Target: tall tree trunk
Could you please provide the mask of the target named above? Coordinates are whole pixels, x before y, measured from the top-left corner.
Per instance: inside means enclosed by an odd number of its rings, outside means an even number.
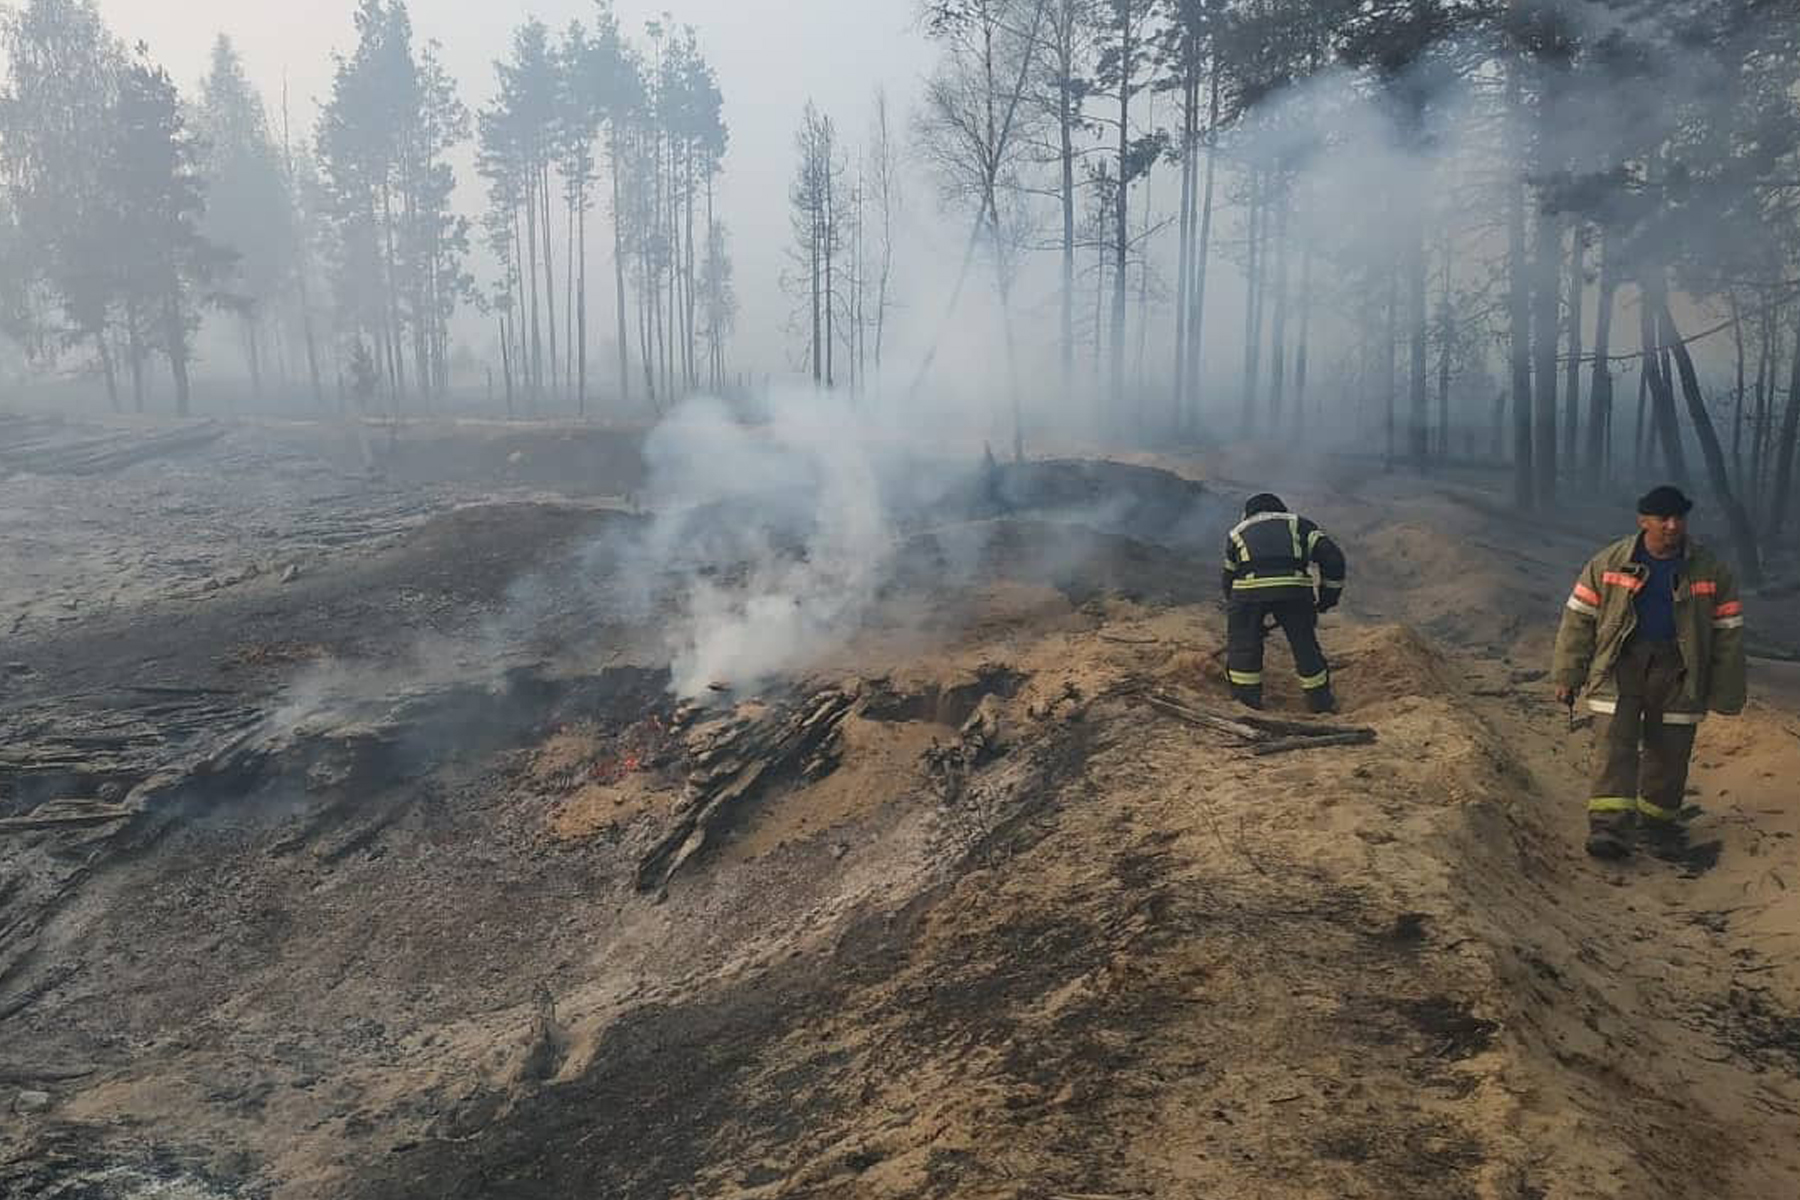
[[[1410,374],[1409,454],[1415,469],[1423,470],[1429,463],[1429,400],[1427,354],[1428,332],[1428,264],[1422,214],[1415,218],[1415,228],[1408,233],[1406,248],[1408,279]]]
[[[252,395],[260,400],[262,393],[260,350],[258,335],[258,322],[253,315],[246,313],[243,319],[243,333],[247,366],[251,377]]]
[[[1736,289],[1726,292],[1731,313],[1735,374],[1731,457],[1734,474],[1740,479],[1744,478],[1743,434],[1746,421],[1747,386],[1746,363],[1746,350],[1741,309]],[[1756,496],[1760,482],[1753,472],[1749,477],[1752,496]]]
[[[190,414],[191,394],[187,332],[183,317],[178,283],[164,302],[165,339],[174,383],[177,415],[184,418]]]
[[[1274,307],[1270,367],[1270,418],[1272,430],[1279,432],[1285,402],[1288,302],[1288,250],[1287,241],[1290,199],[1290,182],[1283,173],[1277,175],[1275,200]]]
[[[1452,372],[1452,354],[1456,340],[1455,336],[1452,255],[1452,240],[1447,230],[1443,239],[1442,288],[1440,299],[1438,326],[1440,339],[1437,388],[1438,410],[1438,429],[1437,454],[1446,461],[1452,456],[1450,410],[1450,387]],[[1467,440],[1472,443],[1472,434]]]
[[[141,331],[142,321],[135,299],[126,301],[125,308],[126,330],[126,353],[132,384],[133,410],[141,415],[145,409],[145,374],[144,369],[146,354]]]
[[[576,312],[575,281],[577,260],[576,213],[576,195],[572,184],[565,198],[566,214],[565,297],[565,369],[564,376],[573,387],[576,373]],[[584,411],[584,398],[577,395],[578,411]]]
[[[613,250],[615,283],[616,327],[620,396],[621,403],[628,405],[631,396],[625,272],[620,161],[617,143],[618,134],[615,128],[610,134],[609,149],[611,164],[613,207]]]
[[[540,225],[544,270],[545,314],[548,344],[550,389],[553,399],[560,391],[555,293],[556,274],[553,255],[549,165],[545,163],[539,167],[540,182],[539,197],[541,208]]]
[[[1217,151],[1217,131],[1221,101],[1221,65],[1215,45],[1209,88],[1209,111],[1205,178],[1202,190],[1199,236],[1195,251],[1194,280],[1190,293],[1187,341],[1188,360],[1186,374],[1190,382],[1192,421],[1194,428],[1198,429],[1200,398],[1202,391],[1201,371],[1203,360],[1204,313],[1214,209]]]
[[[526,219],[527,251],[526,256],[529,291],[529,319],[531,335],[531,371],[534,414],[543,397],[544,377],[537,248],[538,209],[536,196],[537,172],[533,169],[527,171],[524,204]]]
[[[812,342],[812,374],[815,387],[823,387],[825,383],[824,357],[825,351],[823,243],[825,222],[815,198],[809,220],[809,239],[808,246],[810,281],[809,293],[811,310]]]
[[[1514,504],[1524,512],[1536,509],[1537,495],[1532,433],[1531,324],[1530,281],[1526,259],[1525,183],[1521,178],[1507,179],[1507,255],[1510,400],[1513,416]],[[1514,162],[1523,162],[1522,107],[1518,64],[1513,64],[1507,71],[1506,105],[1514,137]]]
[[[1775,477],[1771,507],[1770,531],[1772,538],[1779,538],[1784,532],[1790,508],[1791,490],[1797,438],[1800,433],[1800,326],[1795,331],[1788,400],[1783,415],[1781,431],[1775,457]],[[1800,307],[1796,307],[1797,320],[1800,320]]]
[[[1558,477],[1558,352],[1561,323],[1561,227],[1553,213],[1540,209],[1535,222],[1533,333],[1534,373],[1533,387],[1535,442],[1536,494],[1541,507],[1555,506]]]
[[[1653,272],[1647,269],[1639,284],[1643,295],[1640,318],[1644,343],[1644,369],[1651,400],[1653,426],[1657,442],[1661,445],[1669,483],[1684,489],[1689,487],[1684,453],[1673,392],[1673,382],[1665,367],[1660,324],[1655,317],[1665,307],[1664,285],[1660,277],[1660,267]]]
[[[1253,166],[1250,171],[1249,209],[1247,214],[1248,236],[1246,252],[1246,286],[1242,430],[1246,435],[1255,430],[1258,365],[1260,345],[1257,311],[1259,301],[1261,226],[1266,219],[1259,171]]]
[[[1585,284],[1585,243],[1583,222],[1577,217],[1571,220],[1571,245],[1568,262],[1565,376],[1563,388],[1564,440],[1561,459],[1571,468],[1579,461],[1580,393],[1580,374],[1583,332],[1582,327]]]
[[[1130,177],[1130,109],[1132,68],[1135,52],[1132,35],[1134,14],[1131,0],[1121,0],[1119,7],[1119,85],[1117,99],[1117,175],[1114,202],[1114,265],[1111,364],[1111,387],[1113,404],[1123,402],[1125,375],[1125,341],[1127,317],[1129,234],[1128,212]]]
[[[578,341],[578,383],[577,387],[578,413],[585,418],[586,409],[588,373],[587,265],[586,230],[587,200],[584,186],[580,201],[577,235],[579,267],[576,298]]]
[[[1191,36],[1183,42],[1183,60],[1187,67],[1183,77],[1178,259],[1175,316],[1176,320],[1173,373],[1174,384],[1172,429],[1180,430],[1187,407],[1188,393],[1186,344],[1188,329],[1186,317],[1191,279],[1197,173],[1196,160],[1199,92],[1197,78],[1191,73],[1194,56]]]
[[[1600,281],[1595,330],[1594,357],[1590,388],[1590,411],[1585,474],[1592,487],[1598,487],[1610,479],[1610,459],[1606,453],[1613,421],[1613,378],[1610,359],[1611,348],[1610,339],[1618,277],[1616,258],[1617,248],[1609,227],[1602,224],[1600,232]]]
[[[1395,465],[1397,453],[1397,423],[1396,418],[1398,369],[1397,362],[1399,335],[1399,272],[1397,267],[1390,266],[1387,274],[1388,286],[1385,307],[1386,322],[1383,339],[1383,370],[1382,381],[1384,412],[1384,468],[1391,471]]]
[[[507,416],[508,420],[513,419],[515,410],[512,362],[509,344],[510,333],[506,316],[503,312],[498,318]]]
[[[1775,329],[1773,308],[1765,304],[1760,329],[1757,376],[1754,391],[1754,414],[1751,433],[1751,473],[1757,494],[1765,494],[1768,474],[1771,417],[1775,367]]]
[[[1672,349],[1690,417],[1700,444],[1713,494],[1724,509],[1736,551],[1740,573],[1744,582],[1754,586],[1762,582],[1761,562],[1755,532],[1747,512],[1733,491],[1725,458],[1702,394],[1693,362],[1669,311],[1665,297],[1657,313],[1665,341]]]
[[[1310,316],[1312,309],[1311,284],[1313,268],[1313,251],[1310,237],[1302,243],[1302,269],[1299,296],[1300,321],[1295,366],[1294,389],[1294,423],[1297,431],[1305,429],[1310,325]]]

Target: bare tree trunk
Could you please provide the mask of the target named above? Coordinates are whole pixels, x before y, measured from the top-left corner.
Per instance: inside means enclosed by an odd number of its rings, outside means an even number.
[[[1571,221],[1571,242],[1567,286],[1566,358],[1563,391],[1564,433],[1562,460],[1572,468],[1579,460],[1580,394],[1580,374],[1583,333],[1582,329],[1585,282],[1585,242],[1583,222],[1577,217]]]
[[[1191,280],[1193,242],[1195,230],[1196,161],[1199,92],[1197,79],[1188,74],[1182,81],[1181,174],[1179,204],[1179,236],[1175,317],[1173,429],[1181,429],[1188,402],[1187,347],[1188,326],[1186,317]],[[1184,60],[1192,64],[1193,55],[1191,46],[1184,46]]]
[[[1217,154],[1217,136],[1221,99],[1221,63],[1215,44],[1209,89],[1209,109],[1205,179],[1202,191],[1199,238],[1195,253],[1194,276],[1188,316],[1187,351],[1188,355],[1187,374],[1192,395],[1193,425],[1197,428],[1201,392],[1202,342],[1204,334],[1204,312],[1213,221]]]
[[[1745,406],[1758,398],[1747,391],[1747,354],[1740,303],[1735,288],[1727,292],[1731,315],[1735,370],[1732,443],[1732,461],[1734,471],[1739,478],[1745,478],[1743,435],[1748,416]],[[1761,479],[1752,470],[1748,476],[1753,497],[1760,498]]]
[[[613,248],[616,304],[616,332],[618,351],[620,402],[628,405],[631,396],[627,309],[620,167],[617,129],[610,133],[609,152],[611,163],[613,206]]]
[[[565,330],[564,349],[565,357],[564,378],[573,384],[576,372],[576,317],[575,278],[578,255],[576,249],[576,201],[573,188],[565,198],[566,253],[565,258]],[[584,411],[584,400],[578,395],[578,412]]]
[[[500,340],[507,415],[509,420],[513,419],[515,410],[512,362],[509,346],[510,335],[507,318],[504,313],[499,318]]]
[[[1737,554],[1739,570],[1744,582],[1753,586],[1762,582],[1761,562],[1755,532],[1747,512],[1733,491],[1723,451],[1704,401],[1692,359],[1673,321],[1665,299],[1660,305],[1657,314],[1666,342],[1672,349],[1690,417],[1700,444],[1712,491],[1724,510]]]
[[[1653,424],[1657,440],[1662,447],[1669,483],[1685,489],[1689,486],[1673,391],[1673,384],[1662,361],[1664,350],[1656,316],[1665,307],[1664,286],[1658,274],[1646,270],[1646,278],[1639,282],[1644,295],[1640,315],[1645,352],[1644,367],[1651,400]]]
[[[126,356],[132,385],[133,411],[140,414],[145,411],[145,386],[144,361],[146,357],[141,330],[141,320],[135,299],[128,299],[125,304],[126,340]]]
[[[178,283],[176,289],[164,301],[165,341],[175,388],[176,414],[184,418],[190,414],[191,392],[189,373],[189,353],[186,328],[182,316]]]
[[[1780,436],[1776,449],[1775,477],[1771,509],[1770,531],[1773,538],[1783,534],[1790,507],[1791,489],[1797,438],[1800,433],[1800,327],[1795,332],[1788,401],[1784,411]],[[1795,311],[1800,317],[1800,307]]]
[[[1253,167],[1250,176],[1249,210],[1247,215],[1248,241],[1246,256],[1246,284],[1243,401],[1242,426],[1244,433],[1249,434],[1255,430],[1260,334],[1257,310],[1260,302],[1261,254],[1260,229],[1266,218],[1259,170]]]
[[[1272,429],[1279,431],[1285,401],[1288,304],[1288,257],[1287,236],[1289,219],[1290,181],[1283,175],[1278,175],[1275,186],[1275,206],[1274,305],[1270,370],[1270,416]]]
[[[556,271],[554,266],[549,167],[547,163],[539,166],[540,182],[538,197],[541,208],[541,229],[544,272],[545,323],[547,331],[550,388],[552,399],[560,393],[560,376],[557,335],[558,331],[555,298]]]
[[[1598,487],[1610,477],[1610,460],[1606,453],[1613,421],[1613,380],[1610,359],[1610,339],[1618,277],[1615,259],[1617,252],[1609,227],[1602,225],[1600,235],[1600,281],[1590,393],[1590,415],[1588,432],[1586,474],[1591,486]]]
[[[1559,221],[1549,212],[1539,211],[1535,223],[1533,341],[1535,376],[1533,383],[1535,442],[1536,493],[1541,506],[1548,507],[1555,505],[1558,479],[1558,365],[1557,361],[1560,329],[1561,233]]]
[[[1313,267],[1313,252],[1310,239],[1305,239],[1302,246],[1302,267],[1299,297],[1300,321],[1295,365],[1294,404],[1295,428],[1299,430],[1305,427],[1306,413],[1305,409],[1308,369],[1310,316],[1312,310],[1311,283]]]
[[[1415,228],[1408,233],[1406,249],[1408,275],[1410,377],[1409,455],[1416,470],[1426,469],[1429,457],[1429,402],[1427,352],[1428,330],[1428,265],[1422,216],[1415,219]]]
[[[544,377],[543,364],[543,345],[540,321],[540,300],[538,284],[537,231],[536,171],[528,171],[526,179],[524,205],[526,216],[527,251],[525,257],[528,269],[529,295],[529,318],[531,333],[531,371],[534,413],[542,398]]]
[[[586,230],[587,199],[584,191],[580,199],[577,234],[579,267],[576,298],[578,341],[578,413],[585,418],[586,410],[588,375],[587,267]]]
[[[1536,473],[1533,454],[1532,411],[1530,284],[1526,260],[1525,196],[1523,179],[1511,178],[1507,180],[1507,253],[1510,399],[1513,415],[1514,505],[1525,512],[1534,510],[1537,504]],[[1514,135],[1514,162],[1524,161],[1519,66],[1515,63],[1507,72],[1506,105]]]
[[[1390,266],[1388,273],[1388,287],[1385,306],[1386,322],[1384,333],[1382,386],[1384,406],[1384,468],[1391,471],[1395,465],[1397,452],[1397,424],[1396,420],[1397,364],[1399,333],[1399,273],[1397,268]]]
[[[1437,454],[1447,460],[1452,454],[1450,431],[1450,387],[1452,371],[1452,354],[1455,344],[1453,298],[1452,243],[1447,230],[1443,240],[1442,286],[1438,323],[1440,339],[1437,388],[1438,396],[1438,429]]]
[[[1758,367],[1754,391],[1754,404],[1751,437],[1751,473],[1757,494],[1766,494],[1768,470],[1775,363],[1775,331],[1773,309],[1765,305],[1759,331]]]

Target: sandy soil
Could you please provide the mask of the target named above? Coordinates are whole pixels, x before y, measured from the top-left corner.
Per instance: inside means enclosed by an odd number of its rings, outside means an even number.
[[[1325,623],[1347,721],[1375,729],[1376,743],[1262,757],[1143,703],[1150,690],[1224,708],[1212,557],[1028,511],[981,515],[982,567],[951,587],[932,573],[937,542],[915,541],[866,632],[788,689],[853,688],[834,771],[773,781],[749,796],[722,839],[657,893],[638,891],[633,869],[679,809],[685,767],[653,630],[592,619],[593,591],[535,596],[530,636],[492,633],[520,578],[557,577],[606,515],[580,505],[512,504],[437,515],[382,542],[333,550],[288,584],[251,580],[174,612],[154,602],[15,634],[4,657],[28,664],[9,717],[0,818],[28,812],[53,790],[93,788],[104,772],[21,768],[22,752],[112,755],[136,815],[122,825],[0,834],[0,1099],[47,1091],[49,1108],[0,1122],[0,1194],[38,1197],[955,1197],[1092,1200],[1126,1197],[1767,1197],[1800,1194],[1800,807],[1800,668],[1758,661],[1749,713],[1703,726],[1693,782],[1694,853],[1602,869],[1579,854],[1587,740],[1544,695],[1545,650],[1568,579],[1608,529],[1606,513],[1577,511],[1528,534],[1475,481],[1410,482],[1347,471],[1322,489],[1275,478],[1344,542],[1354,565],[1349,605]],[[323,660],[360,686],[273,727],[267,720]],[[212,698],[169,698],[121,723],[121,682],[151,679]],[[118,744],[72,740],[70,711],[166,734]],[[1272,703],[1293,716],[1301,705],[1284,650],[1271,651]],[[1200,460],[1163,463],[1232,496],[1244,487]],[[1793,628],[1792,602],[1752,598],[1751,622]],[[255,717],[229,751],[206,728],[227,710]],[[510,668],[459,660],[499,645]]]

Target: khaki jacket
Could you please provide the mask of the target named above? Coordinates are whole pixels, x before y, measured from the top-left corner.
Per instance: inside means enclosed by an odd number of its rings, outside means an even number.
[[[1674,587],[1676,635],[1685,668],[1682,695],[1664,714],[1664,723],[1697,724],[1709,711],[1732,716],[1742,711],[1746,701],[1746,667],[1743,607],[1732,572],[1705,547],[1689,539],[1685,569]],[[1552,671],[1554,684],[1577,689],[1593,712],[1613,713],[1618,693],[1613,671],[1636,624],[1634,598],[1648,574],[1646,567],[1632,561],[1640,539],[1635,535],[1607,546],[1587,564],[1567,601],[1556,641]]]

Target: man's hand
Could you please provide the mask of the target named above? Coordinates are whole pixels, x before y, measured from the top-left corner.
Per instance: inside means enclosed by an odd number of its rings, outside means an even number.
[[[1337,606],[1340,597],[1335,590],[1320,592],[1315,605],[1317,613],[1322,614],[1327,613]]]
[[[1575,689],[1565,685],[1557,685],[1555,689],[1555,696],[1558,703],[1566,707],[1572,707],[1575,696]]]

